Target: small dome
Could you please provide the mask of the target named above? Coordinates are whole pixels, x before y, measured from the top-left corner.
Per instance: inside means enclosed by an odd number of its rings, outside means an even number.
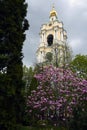
[[[55,16],[57,17],[57,13],[53,5],[51,12],[50,10],[50,17]]]

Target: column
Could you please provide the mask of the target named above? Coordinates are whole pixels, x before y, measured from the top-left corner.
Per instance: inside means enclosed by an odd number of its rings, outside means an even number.
[[[61,36],[60,34],[61,38],[61,41],[63,41],[63,32],[62,31],[60,32]]]

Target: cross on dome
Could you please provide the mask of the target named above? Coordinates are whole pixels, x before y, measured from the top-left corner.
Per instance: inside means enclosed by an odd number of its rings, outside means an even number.
[[[53,3],[52,10],[50,12],[50,17],[55,16],[56,16],[57,19],[57,13],[55,9],[54,5]]]

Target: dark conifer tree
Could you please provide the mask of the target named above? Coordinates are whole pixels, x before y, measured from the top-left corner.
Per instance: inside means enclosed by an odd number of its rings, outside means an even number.
[[[27,5],[25,2],[25,0],[0,0],[0,129],[11,129],[13,130],[13,124],[20,123],[22,122],[24,107],[23,108],[24,103],[24,99],[23,94],[24,85],[22,79],[23,74],[22,65],[22,60],[23,56],[22,51],[23,43],[26,37],[25,35],[25,31],[28,29],[29,25],[27,19],[24,17],[26,17],[27,9]]]

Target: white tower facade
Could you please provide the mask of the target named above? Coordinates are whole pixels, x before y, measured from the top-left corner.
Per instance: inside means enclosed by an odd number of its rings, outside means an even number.
[[[56,64],[58,66],[63,66],[63,65],[66,61],[67,63],[69,59],[65,57],[68,57],[69,56],[69,52],[67,42],[67,33],[64,29],[63,27],[63,23],[58,20],[58,16],[56,10],[55,11],[54,6],[50,12],[49,21],[47,24],[43,24],[41,27],[40,36],[40,43],[36,53],[37,57],[37,62],[40,63],[46,63],[48,62],[52,64]]]

